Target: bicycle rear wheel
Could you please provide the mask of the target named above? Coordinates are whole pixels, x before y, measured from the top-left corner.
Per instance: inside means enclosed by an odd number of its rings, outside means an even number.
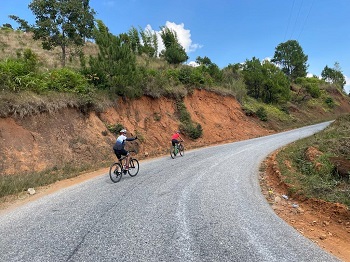
[[[131,159],[129,165],[129,167],[128,172],[131,177],[133,177],[137,175],[139,171],[139,163],[137,159]]]
[[[179,144],[179,153],[182,157],[184,154],[184,146],[181,144]]]
[[[175,152],[175,148],[176,147],[172,146],[170,148],[170,154],[171,158],[173,158],[174,159],[176,155]]]
[[[122,168],[120,164],[118,163],[113,163],[111,166],[109,171],[110,179],[115,183],[120,181],[122,176]]]

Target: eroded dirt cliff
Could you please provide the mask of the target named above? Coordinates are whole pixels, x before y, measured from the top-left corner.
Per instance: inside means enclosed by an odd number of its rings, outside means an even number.
[[[68,166],[87,165],[111,161],[115,158],[111,149],[116,137],[108,131],[106,125],[112,125],[121,124],[129,131],[129,135],[137,135],[140,139],[132,146],[137,147],[139,159],[167,154],[171,133],[179,128],[179,122],[176,116],[175,100],[165,98],[153,99],[146,96],[136,100],[123,100],[117,101],[115,107],[110,108],[104,112],[98,114],[94,112],[86,115],[74,109],[65,109],[54,113],[37,115],[21,119],[5,118],[0,118],[0,170],[2,174],[11,174],[37,171]],[[245,115],[237,101],[232,96],[223,96],[203,90],[195,90],[193,94],[185,98],[186,106],[193,120],[201,125],[203,129],[203,136],[195,141],[185,137],[185,144],[187,148],[191,148],[226,142],[242,140],[269,134],[274,132],[264,128],[259,124],[259,120]]]
[[[47,169],[58,168],[69,165],[89,165],[100,163],[105,164],[105,168],[91,173],[86,173],[72,179],[57,182],[51,185],[36,190],[37,194],[11,198],[7,202],[0,205],[0,210],[5,211],[65,187],[108,172],[107,168],[109,161],[116,159],[111,149],[116,137],[107,130],[106,125],[121,124],[129,130],[131,135],[137,134],[140,139],[131,146],[138,148],[138,159],[147,158],[168,154],[169,138],[173,131],[178,129],[179,123],[176,113],[175,101],[167,98],[155,99],[143,96],[141,99],[129,101],[116,101],[116,105],[102,113],[91,113],[86,115],[74,109],[66,109],[55,113],[38,115],[21,119],[5,118],[0,118],[0,174],[15,174],[21,172],[43,171]],[[268,158],[266,173],[262,178],[262,191],[278,215],[302,234],[342,260],[350,261],[348,249],[350,232],[349,227],[344,218],[339,217],[339,205],[328,203],[311,201],[297,202],[302,209],[295,210],[279,196],[285,194],[286,190],[271,172],[270,168],[273,164],[273,159]],[[219,95],[203,90],[195,90],[193,95],[186,97],[185,104],[193,120],[201,125],[203,129],[203,137],[194,141],[186,138],[185,147],[191,148],[247,139],[273,133],[273,131],[262,127],[261,123],[258,119],[246,116],[237,101],[232,97]],[[342,98],[338,102],[341,106],[337,110],[349,112],[350,108],[349,101]],[[312,113],[312,117],[323,116],[325,112]],[[342,214],[350,211],[342,209]],[[298,115],[298,109],[296,108],[294,114]]]

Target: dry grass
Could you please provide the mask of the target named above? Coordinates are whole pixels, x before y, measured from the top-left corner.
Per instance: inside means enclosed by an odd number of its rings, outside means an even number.
[[[22,53],[26,49],[30,49],[36,54],[37,54],[40,62],[43,66],[43,70],[57,68],[61,67],[61,63],[60,61],[61,55],[61,51],[60,47],[56,47],[55,49],[51,50],[44,50],[40,41],[37,41],[32,38],[32,33],[28,33],[16,30],[4,29],[0,29],[0,60],[5,59],[11,57],[17,57],[17,53]],[[66,66],[72,68],[79,68],[80,66],[79,56],[77,54],[78,49],[74,48],[68,48],[67,55]],[[87,57],[90,55],[96,55],[98,52],[98,47],[94,44],[88,41],[83,48],[83,52]]]

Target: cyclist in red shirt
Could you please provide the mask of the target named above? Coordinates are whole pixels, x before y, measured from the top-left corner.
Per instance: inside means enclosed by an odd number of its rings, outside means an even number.
[[[173,134],[171,138],[172,146],[174,146],[179,143],[179,140],[182,140],[183,141],[182,137],[180,136],[180,132],[179,130],[177,131]]]

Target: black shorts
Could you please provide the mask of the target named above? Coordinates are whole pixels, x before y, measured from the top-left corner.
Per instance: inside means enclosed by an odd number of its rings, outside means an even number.
[[[172,139],[172,146],[176,146],[174,145],[179,143],[180,142],[176,139]]]
[[[118,150],[114,149],[114,152],[118,159],[122,158],[120,157],[122,156],[126,156],[130,153],[128,151],[124,149]]]

